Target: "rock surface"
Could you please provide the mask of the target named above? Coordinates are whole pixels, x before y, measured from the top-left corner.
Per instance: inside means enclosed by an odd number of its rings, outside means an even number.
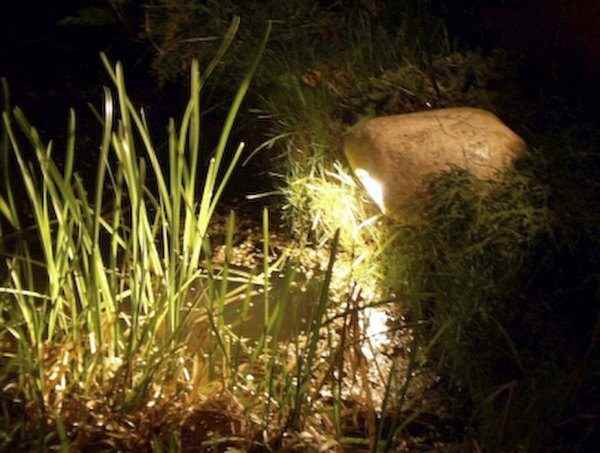
[[[344,151],[355,173],[384,214],[400,219],[404,210],[417,195],[423,191],[423,177],[446,170],[453,166],[468,170],[479,179],[493,179],[498,171],[510,166],[514,160],[526,151],[526,143],[491,112],[473,108],[449,108],[445,109],[374,118],[360,122],[351,129],[344,139]]]

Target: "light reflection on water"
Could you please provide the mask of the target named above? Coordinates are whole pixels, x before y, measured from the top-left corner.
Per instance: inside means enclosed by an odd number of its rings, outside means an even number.
[[[364,312],[363,323],[365,324],[363,328],[365,332],[368,341],[365,341],[361,346],[362,351],[367,359],[374,359],[378,356],[377,352],[381,350],[389,341],[389,338],[387,332],[388,328],[387,325],[390,319],[388,314],[383,308],[367,308]]]

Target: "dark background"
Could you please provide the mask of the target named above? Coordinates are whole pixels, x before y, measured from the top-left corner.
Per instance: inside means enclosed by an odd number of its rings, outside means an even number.
[[[144,40],[142,28],[142,2],[127,2],[126,15],[110,17],[94,26],[76,24],[67,18],[75,16],[81,8],[93,6],[106,7],[107,3],[101,0],[63,0],[51,2],[12,1],[10,12],[5,9],[0,30],[0,76],[7,78],[14,94],[14,100],[33,116],[41,128],[53,128],[56,118],[49,118],[47,111],[64,112],[71,104],[78,109],[100,91],[102,83],[108,83],[98,56],[99,51],[105,51],[113,61],[118,59],[126,62],[126,71],[131,87],[135,83],[135,95],[141,104],[158,104],[161,98],[149,70],[152,53],[150,45]],[[522,1],[500,0],[436,0],[431,2],[436,13],[446,19],[451,36],[472,47],[490,49],[498,46],[523,53],[528,60],[525,77],[530,80],[533,88],[543,85],[589,101],[597,96],[596,82],[600,74],[600,2],[596,0],[526,0]],[[330,0],[324,3],[340,4]]]

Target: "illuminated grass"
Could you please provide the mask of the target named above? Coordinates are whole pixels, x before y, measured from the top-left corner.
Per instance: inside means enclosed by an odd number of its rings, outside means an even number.
[[[126,90],[122,65],[113,66],[103,54],[102,59],[115,86],[116,97],[106,88],[102,121],[103,131],[95,183],[91,189],[73,169],[79,153],[74,142],[76,123],[74,111],[69,114],[69,134],[63,170],[54,162],[53,142],[45,143],[20,109],[3,111],[3,161],[7,164],[12,153],[19,172],[4,179],[5,195],[0,198],[2,213],[16,230],[28,223],[13,188],[24,184],[35,227],[29,230],[33,240],[19,242],[17,250],[6,258],[8,279],[0,292],[3,310],[1,337],[7,339],[9,349],[2,351],[2,376],[14,400],[24,399],[26,411],[43,424],[52,420],[62,424],[62,410],[74,398],[107,398],[107,406],[127,410],[176,397],[181,388],[198,379],[198,365],[184,352],[191,311],[203,306],[219,341],[219,349],[209,353],[208,368],[229,367],[228,344],[221,338],[223,305],[231,296],[227,283],[230,275],[227,266],[211,267],[207,231],[221,194],[244,148],[240,143],[229,162],[224,162],[225,148],[235,118],[266,44],[268,29],[254,61],[233,100],[215,152],[211,157],[203,179],[199,181],[200,91],[213,65],[201,77],[197,62],[192,63],[190,99],[178,129],[174,120],[169,121],[168,164],[164,167],[142,112],[133,107]],[[228,47],[240,21],[235,20],[222,46],[223,52]],[[27,162],[22,137],[35,155],[35,164]],[[261,276],[255,279],[246,278],[242,287],[266,284]],[[200,282],[208,289],[197,294],[193,287]],[[233,234],[233,220],[227,237]]]
[[[0,196],[0,209],[14,237],[25,237],[25,241],[15,240],[11,250],[2,250],[8,273],[0,288],[0,383],[4,391],[0,405],[6,417],[0,428],[0,448],[32,449],[117,448],[128,451],[179,451],[191,445],[276,449],[328,444],[340,450],[346,444],[374,445],[377,437],[375,392],[383,393],[389,375],[378,369],[377,383],[359,346],[368,340],[362,317],[366,308],[353,283],[361,263],[370,258],[357,247],[360,241],[373,242],[375,216],[365,223],[365,207],[353,199],[360,191],[350,176],[339,166],[306,186],[324,201],[314,213],[322,234],[319,245],[325,256],[322,274],[302,281],[298,267],[284,254],[273,257],[269,211],[263,211],[261,265],[257,271],[232,266],[236,220],[232,212],[225,224],[219,260],[210,239],[211,224],[221,194],[244,148],[241,143],[227,162],[225,151],[232,125],[268,38],[268,30],[254,61],[233,100],[214,154],[205,169],[200,167],[200,93],[213,64],[201,75],[197,63],[192,63],[190,100],[179,124],[172,120],[168,123],[168,152],[166,158],[157,150],[143,112],[134,107],[127,93],[123,68],[101,55],[116,92],[106,89],[103,113],[96,112],[103,130],[95,181],[91,184],[75,171],[81,151],[76,147],[76,115],[70,111],[64,166],[58,165],[53,143],[44,141],[22,111],[7,104],[3,115],[2,160],[18,169],[17,176],[6,172]],[[263,307],[256,339],[243,338],[236,329],[250,318],[253,304]],[[283,327],[288,311],[308,310],[304,326]],[[342,200],[335,224],[318,213],[334,201]],[[354,253],[349,267],[335,265],[343,244]],[[369,428],[353,426],[352,414],[368,413]],[[235,20],[218,57],[227,49],[239,23]],[[207,423],[211,430],[198,432]],[[15,192],[23,184],[25,194]]]

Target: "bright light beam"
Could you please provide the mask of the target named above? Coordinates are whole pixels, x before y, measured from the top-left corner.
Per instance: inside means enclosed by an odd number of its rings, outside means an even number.
[[[386,210],[384,202],[383,193],[383,185],[377,180],[370,175],[369,172],[361,168],[354,169],[356,175],[366,190],[370,197],[377,205],[379,207],[383,214],[386,214]]]

